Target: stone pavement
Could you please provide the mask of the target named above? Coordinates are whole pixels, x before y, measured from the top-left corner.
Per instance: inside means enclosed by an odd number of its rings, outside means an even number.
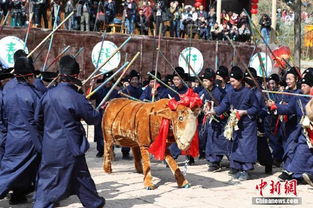
[[[272,179],[276,184],[280,168],[274,168],[274,175],[268,175],[264,174],[264,167],[257,165],[251,174],[253,179],[243,182],[235,181],[227,174],[228,169],[224,168],[221,172],[211,173],[207,172],[207,165],[205,160],[200,160],[196,159],[196,165],[187,167],[187,178],[192,185],[190,189],[184,189],[178,188],[173,176],[170,171],[164,164],[159,161],[152,160],[152,173],[157,189],[148,191],[143,188],[143,175],[136,173],[133,165],[133,161],[122,160],[121,149],[116,147],[117,160],[112,163],[113,174],[108,174],[104,173],[102,167],[102,158],[95,158],[96,152],[95,143],[91,142],[91,147],[87,154],[87,162],[92,176],[95,181],[99,194],[106,198],[106,208],[205,208],[230,207],[234,208],[249,207],[260,207],[252,204],[252,197],[260,197],[260,193],[255,187],[260,184],[262,179],[268,183],[263,191],[263,195],[269,197],[276,197],[280,195],[270,195],[270,184]],[[313,188],[307,185],[298,185],[296,189],[298,197],[302,198],[302,205],[297,207],[313,207]],[[73,196],[60,202],[60,207],[67,208],[81,208],[82,206],[76,196]],[[28,208],[32,207],[32,194],[28,198],[29,203],[17,206],[10,206],[14,208]],[[281,183],[281,192],[280,197],[294,197],[293,193],[285,194],[285,183]],[[9,208],[8,199],[0,200],[0,207]],[[185,157],[181,155],[178,160],[183,171]],[[275,206],[266,205],[261,207],[287,207],[288,206]],[[224,160],[223,165],[228,167],[228,162]],[[93,133],[89,127],[89,136]]]

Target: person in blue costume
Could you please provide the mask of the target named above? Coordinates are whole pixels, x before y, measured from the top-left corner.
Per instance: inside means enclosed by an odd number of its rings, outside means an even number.
[[[231,88],[232,90],[232,87],[229,82],[229,75],[228,68],[224,66],[219,66],[219,68],[216,72],[216,82],[219,86],[220,88],[224,89],[225,92],[228,92]]]
[[[297,115],[293,112],[285,111],[286,107],[291,100],[292,100],[293,96],[287,95],[282,95],[281,102],[277,104],[278,110],[273,112],[279,116],[279,125],[274,128],[278,128],[278,134],[277,134],[279,138],[282,142],[284,152],[283,157],[283,166],[284,172],[278,177],[282,180],[290,177],[289,173],[285,170],[291,161],[293,153],[292,151],[294,148],[294,136],[293,134],[297,127],[298,122]],[[293,67],[289,69],[286,73],[286,78],[287,89],[283,92],[296,93],[301,93],[301,90],[297,86],[300,78],[297,69]]]
[[[303,116],[305,116],[305,107],[308,102],[312,99],[308,97],[292,96],[287,105],[276,104],[275,102],[271,101],[267,104],[272,108],[277,110],[278,114],[291,115],[295,115],[297,124],[295,128],[288,138],[286,151],[285,156],[288,163],[284,165],[284,170],[279,177],[282,181],[296,179],[300,182],[302,182],[302,174],[309,170],[313,165],[312,149],[309,148],[307,144],[307,140],[303,133],[301,122]],[[312,88],[313,82],[313,74],[307,72],[301,81],[301,94],[309,95]]]
[[[264,119],[268,116],[268,112],[267,107],[265,104],[265,99],[267,99],[264,94],[262,94],[261,90],[263,89],[256,87],[256,82],[260,88],[262,86],[259,82],[260,77],[257,76],[257,73],[255,69],[249,66],[249,70],[251,74],[252,78],[249,73],[249,72],[245,72],[245,79],[246,87],[250,88],[256,96],[259,106],[260,111],[259,109],[257,116],[257,154],[258,161],[261,165],[265,166],[265,173],[269,174],[272,173],[273,158],[272,157],[268,142],[268,138],[266,134],[265,133],[265,125],[266,119]]]
[[[254,164],[257,160],[257,116],[260,109],[259,104],[252,90],[244,86],[244,74],[238,66],[233,66],[230,75],[230,82],[233,88],[233,89],[227,92],[221,104],[213,109],[212,114],[222,115],[223,113],[228,111],[232,109],[237,111],[237,114],[240,118],[238,124],[238,130],[233,132],[233,136],[232,147],[230,157],[230,166],[231,170],[229,174],[230,174],[235,178],[241,180],[249,180],[249,175],[248,171],[254,169]]]
[[[140,99],[141,94],[142,96],[143,91],[139,83],[140,79],[139,73],[135,70],[132,70],[128,76],[129,78],[129,85],[121,91],[123,92],[123,93],[131,96],[137,99]],[[122,158],[126,160],[130,159],[130,148],[128,147],[122,147],[122,154],[123,154]]]
[[[264,127],[265,131],[265,135],[269,138],[269,144],[272,150],[273,165],[277,166],[275,167],[280,167],[282,162],[283,154],[284,152],[281,138],[278,133],[276,127],[279,121],[278,119],[278,115],[270,111],[268,115],[265,118]],[[273,91],[279,91],[279,89],[280,79],[278,74],[273,74],[269,76],[267,87],[268,85],[268,90]],[[281,102],[282,96],[281,94],[267,93],[269,95],[269,99],[275,101],[275,103],[277,103]]]
[[[19,204],[27,201],[26,196],[32,190],[32,186],[37,173],[40,160],[39,152],[41,147],[37,141],[39,136],[34,120],[35,107],[39,104],[40,97],[33,86],[34,78],[34,68],[31,61],[25,57],[21,57],[16,59],[14,66],[16,80],[15,87],[7,88],[5,93],[3,93],[2,101],[3,119],[4,125],[7,131],[4,154],[0,166],[0,199],[4,198],[11,190],[13,191],[9,203],[12,204]]]
[[[13,74],[4,72],[0,72],[0,164],[2,159],[2,158],[4,154],[7,130],[5,127],[3,120],[3,114],[2,103],[3,99],[2,93],[3,85],[4,85],[6,81],[4,81],[13,77]]]
[[[173,86],[170,86],[179,94],[174,93],[172,90],[168,89],[168,97],[171,97],[178,101],[180,100],[179,93],[181,95],[186,93],[188,89],[184,84],[182,80],[183,78],[184,80],[185,81],[188,77],[189,76],[185,73],[183,68],[181,67],[177,67],[175,68],[176,72],[173,73],[172,78]],[[177,159],[181,153],[181,151],[178,147],[176,143],[174,143],[169,146],[169,148],[170,152],[174,159]],[[189,158],[189,163],[191,166],[194,162],[194,158],[188,156]]]
[[[140,100],[145,101],[152,101],[153,93],[155,93],[155,97],[154,101],[160,100],[161,99],[168,98],[167,95],[167,88],[163,86],[164,85],[158,83],[158,80],[156,83],[156,90],[153,89],[154,85],[154,78],[150,76],[149,77],[148,84],[143,91],[143,92],[140,97]],[[158,71],[157,74],[157,78],[161,80],[161,75]],[[154,75],[155,75],[155,71],[151,71],[150,73]]]
[[[61,200],[71,195],[77,195],[84,207],[93,208],[102,208],[105,203],[105,199],[99,196],[96,189],[95,184],[91,177],[86,161],[85,154],[89,146],[81,120],[83,120],[89,125],[94,125],[101,121],[101,114],[92,107],[83,94],[78,92],[78,88],[81,83],[77,78],[80,72],[79,65],[73,56],[67,55],[62,57],[59,64],[60,70],[60,83],[50,89],[45,93],[36,109],[35,116],[35,120],[38,126],[38,129],[43,130],[43,136],[41,142],[42,158],[38,174],[38,182],[36,188],[34,208],[53,208]]]
[[[97,144],[97,148],[96,146],[98,152],[96,155],[96,157],[102,157],[104,152],[104,140],[102,130],[101,122],[99,122],[96,126],[95,124],[94,133],[94,140],[95,140]],[[113,82],[115,81],[111,80],[101,88],[93,95],[89,98],[92,100],[96,100],[95,101],[96,106],[98,106],[107,94],[111,88],[113,84]],[[96,81],[99,84],[103,83],[106,79],[110,78],[113,74],[113,72],[109,72],[105,74],[103,78]],[[119,98],[120,96],[118,93],[118,92],[115,88],[110,95],[108,101],[109,101],[115,98]],[[101,114],[101,118],[103,114],[103,109],[100,109],[99,111]],[[94,81],[91,84],[92,87],[95,84]]]
[[[215,118],[209,117],[204,117],[205,120],[202,128],[206,128],[206,143],[203,141],[200,141],[200,143],[204,143],[205,149],[205,155],[206,159],[209,163],[208,171],[213,172],[221,169],[220,162],[225,154],[229,158],[230,148],[230,141],[225,138],[223,134],[224,132],[224,128],[226,124],[227,120],[225,116],[219,117],[212,115]],[[202,90],[199,95],[203,100],[205,104],[208,108],[212,108],[219,105],[222,101],[226,94],[226,92],[215,84],[216,73],[211,69],[207,69],[204,74],[200,77],[206,89]],[[213,97],[213,98],[208,94],[207,89]],[[206,110],[210,112],[210,109]],[[202,140],[205,138],[200,138]]]

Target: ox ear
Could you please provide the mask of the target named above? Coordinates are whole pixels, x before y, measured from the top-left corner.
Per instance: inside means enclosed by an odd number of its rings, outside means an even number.
[[[167,108],[157,111],[151,113],[155,116],[157,116],[171,120],[173,117],[173,111],[168,108]]]

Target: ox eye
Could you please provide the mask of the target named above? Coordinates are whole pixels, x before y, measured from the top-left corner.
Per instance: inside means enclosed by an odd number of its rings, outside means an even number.
[[[178,121],[183,121],[183,117],[181,116],[180,115],[178,119],[180,120]]]

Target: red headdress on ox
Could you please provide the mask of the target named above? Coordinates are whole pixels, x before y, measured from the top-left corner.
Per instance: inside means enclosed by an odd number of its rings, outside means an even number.
[[[164,160],[166,147],[166,142],[168,135],[169,131],[170,121],[169,119],[163,118],[162,121],[158,134],[154,141],[151,145],[149,149],[149,152],[158,160]],[[190,87],[187,92],[185,94],[181,95],[180,96],[180,101],[176,101],[174,98],[169,100],[168,105],[168,107],[173,111],[177,110],[178,105],[183,105],[192,109],[193,110],[202,106],[202,101],[199,97],[197,93],[194,93],[192,89]],[[197,130],[187,151],[182,151],[182,154],[186,154],[196,158],[199,154],[199,143],[198,132]]]
[[[291,55],[291,51],[289,47],[285,46],[283,46],[277,49],[273,50],[272,58],[274,62],[274,67],[285,68],[287,67],[287,65],[286,61],[290,59]]]

